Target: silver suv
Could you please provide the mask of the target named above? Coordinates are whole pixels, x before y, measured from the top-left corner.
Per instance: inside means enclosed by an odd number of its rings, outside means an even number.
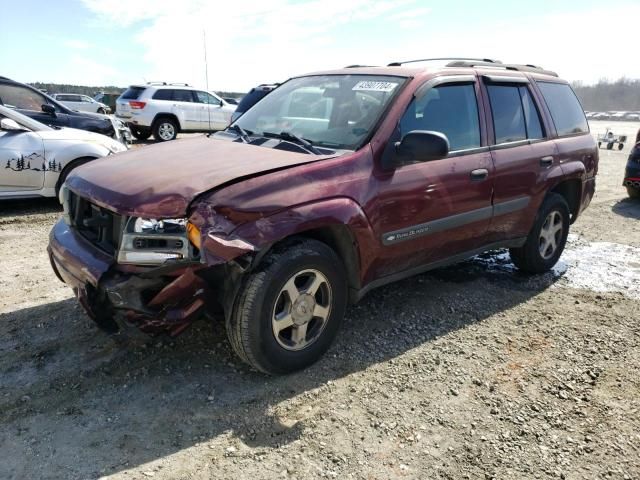
[[[179,132],[206,132],[222,130],[228,126],[236,106],[229,104],[215,94],[204,90],[200,90],[183,83],[152,82],[142,85],[132,85],[116,100],[116,117],[128,124],[134,137],[140,140],[146,140],[152,133],[156,140],[162,141],[174,140]]]

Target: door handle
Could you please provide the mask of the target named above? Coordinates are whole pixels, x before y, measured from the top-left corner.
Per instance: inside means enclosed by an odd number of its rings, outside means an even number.
[[[483,180],[487,178],[489,173],[487,169],[482,168],[480,169],[476,169],[472,171],[471,170],[470,176],[472,181],[478,181]]]
[[[543,166],[547,167],[552,165],[554,160],[554,157],[552,156],[546,156],[541,158],[540,159],[540,165]]]

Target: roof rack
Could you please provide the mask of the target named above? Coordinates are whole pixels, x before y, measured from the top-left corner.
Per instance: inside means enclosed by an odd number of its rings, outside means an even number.
[[[450,62],[445,66],[449,67],[478,67],[501,68],[506,70],[526,72],[546,74],[547,75],[558,77],[558,75],[555,71],[546,70],[541,67],[529,64],[507,64],[483,61],[469,60],[458,60]]]
[[[169,85],[174,86],[191,86],[187,83],[179,82],[170,83],[172,82],[156,81],[150,81],[145,83],[148,85],[160,85],[165,86]]]
[[[366,65],[354,64],[352,65],[348,65],[344,67],[345,69],[352,68],[359,68],[374,67],[371,65]]]
[[[393,62],[388,64],[389,67],[396,66],[400,66],[404,64],[431,61],[466,61],[481,62],[495,64],[501,64],[502,62],[498,60],[484,58],[484,59],[477,58],[455,57],[442,57],[440,58],[434,58],[418,59],[399,62]]]

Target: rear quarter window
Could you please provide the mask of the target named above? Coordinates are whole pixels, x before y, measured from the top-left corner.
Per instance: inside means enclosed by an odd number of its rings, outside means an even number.
[[[589,132],[587,120],[583,110],[574,92],[568,84],[564,84],[549,82],[537,82],[546,103],[559,136],[563,136]]]
[[[121,98],[125,100],[137,100],[145,89],[146,88],[140,87],[130,87],[122,94]]]

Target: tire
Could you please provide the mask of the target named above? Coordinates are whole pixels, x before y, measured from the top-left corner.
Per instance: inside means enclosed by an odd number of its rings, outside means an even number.
[[[601,148],[601,142],[598,142],[597,146],[599,147],[597,148]]]
[[[630,186],[628,186],[626,187],[629,198],[634,199],[640,199],[640,189],[635,188]]]
[[[318,241],[302,239],[285,245],[267,255],[259,268],[246,277],[234,304],[231,314],[227,316],[226,329],[229,340],[236,354],[244,361],[256,369],[268,374],[284,374],[305,368],[318,360],[328,349],[340,328],[347,305],[347,291],[346,274],[341,261],[334,251],[326,245]],[[315,285],[315,295],[308,294]],[[322,316],[313,316],[318,312]]]
[[[106,112],[104,108],[98,108],[97,113],[102,114],[106,114]]]
[[[623,150],[624,146],[624,145],[625,144],[622,143],[618,144],[618,149],[619,151]]]
[[[613,149],[613,145],[615,145],[611,142],[606,144],[608,145],[606,146],[607,150],[611,150]]]
[[[564,198],[560,194],[549,193],[543,202],[539,210],[533,227],[528,236],[524,246],[510,249],[511,260],[519,269],[526,273],[537,274],[547,272],[556,264],[564,249],[570,225],[570,213],[568,205]]]
[[[132,127],[130,130],[133,136],[134,137],[139,140],[144,141],[148,139],[151,135],[151,131],[150,129],[140,130],[142,129]]]
[[[153,133],[155,140],[161,142],[173,140],[177,137],[178,131],[178,126],[175,120],[169,117],[161,117],[154,122],[153,129]]]

